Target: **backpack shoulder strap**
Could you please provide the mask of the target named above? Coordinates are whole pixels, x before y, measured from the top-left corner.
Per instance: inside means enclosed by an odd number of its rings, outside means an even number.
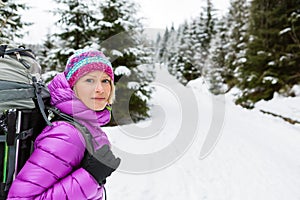
[[[16,55],[14,54],[19,53],[21,55],[27,56],[33,58],[31,59],[35,59],[35,56],[32,50],[28,48],[23,47],[25,46],[20,46],[17,48],[7,49],[8,45],[0,45],[0,57],[4,57],[4,55]]]
[[[17,48],[7,49],[7,45],[0,45],[0,57],[2,57],[2,59],[5,55],[12,56],[16,56],[16,58],[22,65],[28,69],[31,67],[21,56],[26,56],[31,58],[35,60],[36,60],[35,56],[32,50],[24,47],[25,46],[20,46]]]
[[[8,45],[0,45],[0,57],[4,57],[7,46]]]
[[[83,125],[70,116],[64,113],[60,112],[57,108],[51,107],[47,107],[47,109],[53,113],[56,117],[57,119],[65,121],[71,124],[77,128],[81,133],[85,140],[86,144],[86,149],[87,149],[89,153],[93,154],[94,152],[94,150],[92,140],[92,136],[89,130]]]

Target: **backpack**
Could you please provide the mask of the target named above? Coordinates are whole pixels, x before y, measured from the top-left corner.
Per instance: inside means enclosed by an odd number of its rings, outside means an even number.
[[[67,121],[76,127],[83,135],[86,141],[88,151],[92,151],[91,135],[86,127],[77,122],[71,117],[50,106],[50,94],[47,88],[41,78],[41,68],[37,61],[32,50],[24,47],[12,48],[7,45],[0,45],[0,178],[1,182],[0,195],[0,200],[5,200],[10,186],[15,177],[24,165],[27,160],[30,156],[33,150],[33,143],[35,139],[47,125],[52,125],[50,119]]]

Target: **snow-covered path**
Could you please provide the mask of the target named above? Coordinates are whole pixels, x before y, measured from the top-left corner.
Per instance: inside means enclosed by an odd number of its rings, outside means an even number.
[[[109,178],[106,187],[109,200],[163,200],[167,199],[178,200],[283,200],[300,200],[300,126],[293,126],[279,119],[261,113],[255,110],[247,110],[233,105],[230,99],[225,98],[225,117],[222,126],[220,138],[212,152],[204,158],[200,160],[200,152],[207,134],[211,128],[212,120],[212,97],[207,91],[201,80],[191,82],[190,87],[194,89],[196,101],[198,102],[198,111],[195,107],[198,114],[198,127],[196,137],[191,141],[187,151],[180,156],[172,163],[164,168],[146,173],[151,170],[151,162],[145,164],[150,168],[137,174],[123,167]],[[174,78],[169,75],[163,70],[159,70],[159,79],[154,85],[157,89],[153,99],[154,109],[152,123],[159,125],[153,134],[143,138],[131,137],[127,130],[137,130],[129,126],[109,128],[105,128],[114,146],[125,151],[141,155],[153,153],[166,147],[174,141],[183,121],[182,116],[181,103],[186,103],[181,92],[176,93],[178,86]],[[154,129],[150,122],[139,123],[140,130]],[[142,165],[134,160],[132,165]],[[163,155],[161,159],[169,159]],[[186,137],[190,137],[188,132]]]

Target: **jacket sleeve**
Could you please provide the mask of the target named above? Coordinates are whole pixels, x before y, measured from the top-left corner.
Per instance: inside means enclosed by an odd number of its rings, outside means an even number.
[[[13,182],[9,191],[8,199],[47,199],[52,200],[57,199],[61,200],[66,199],[102,199],[102,189],[89,173],[79,166],[85,151],[85,144],[84,139],[80,132],[74,127],[66,122],[54,122],[52,127],[46,127],[42,133],[37,138],[35,142],[35,148],[32,154]]]

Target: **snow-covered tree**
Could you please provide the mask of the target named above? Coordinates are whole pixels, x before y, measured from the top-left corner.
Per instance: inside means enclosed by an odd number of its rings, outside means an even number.
[[[232,0],[231,3],[228,14],[227,13],[226,20],[227,20],[225,26],[228,27],[227,34],[228,41],[227,46],[227,53],[225,56],[225,63],[222,75],[225,82],[229,90],[234,87],[238,84],[239,74],[240,69],[243,67],[246,61],[245,54],[247,46],[248,38],[247,36],[249,24],[249,7],[248,0]]]
[[[105,0],[100,2],[99,9],[102,14],[102,16],[96,25],[98,27],[97,36],[100,41],[100,47],[108,57],[110,57],[112,64],[115,69],[116,80],[116,103],[114,103],[112,124],[119,124],[128,123],[132,121],[136,122],[149,116],[148,101],[150,97],[149,83],[153,77],[151,76],[153,68],[149,63],[149,52],[147,51],[147,44],[144,43],[145,40],[141,37],[143,28],[137,15],[138,6],[135,2],[126,0]]]
[[[202,13],[200,15],[200,24],[204,22],[204,26],[200,25],[200,32],[197,33],[200,34],[201,42],[201,46],[203,51],[208,55],[211,41],[214,36],[215,32],[215,25],[216,21],[215,10],[211,0],[206,0],[206,5],[203,9]]]
[[[300,23],[299,16],[294,23],[289,20],[293,13],[297,13],[300,8],[300,0],[292,0],[288,2],[277,0],[264,0],[266,1],[252,0],[251,5],[249,35],[249,43],[247,44],[246,59],[245,67],[241,68],[241,76],[242,80],[239,85],[243,92],[237,103],[249,108],[253,107],[256,102],[262,99],[267,100],[272,99],[274,92],[278,92],[282,94],[287,94],[292,86],[300,82],[299,68],[300,58],[300,47],[292,36],[300,36]],[[288,29],[296,31],[295,34],[285,34]]]
[[[167,56],[168,52],[168,51],[167,47],[169,43],[169,39],[170,35],[169,30],[166,26],[166,28],[164,32],[163,36],[160,41],[159,45],[158,54],[158,58],[160,61],[161,62],[167,62],[166,54]]]
[[[156,54],[157,56],[157,60],[167,66],[170,60],[171,59],[175,56],[178,50],[179,43],[178,38],[178,31],[175,30],[174,25],[175,24],[172,24],[170,30],[167,26],[162,37],[161,38],[159,34],[159,37],[156,39],[160,41],[158,42],[157,43],[157,50]]]
[[[229,32],[228,27],[226,22],[227,18],[223,17],[225,18],[220,19],[218,23],[216,25],[216,34],[214,38],[211,43],[210,53],[209,54],[208,58],[207,67],[205,71],[206,77],[209,81],[209,87],[210,91],[214,94],[222,94],[227,92],[228,90],[228,86],[225,79],[227,71],[226,60],[226,56],[228,53],[229,45],[231,44],[227,41],[229,41],[228,32]]]
[[[228,91],[232,88],[237,86],[239,77],[239,69],[243,66],[246,61],[245,56],[245,48],[246,50],[248,24],[249,6],[246,0],[232,0],[230,6],[228,13],[220,19],[216,26],[216,34],[210,46],[211,46],[207,65],[208,67],[207,72],[209,75],[211,86],[211,90],[215,93],[223,93]]]
[[[200,17],[198,17],[192,20],[190,28],[191,45],[191,49],[193,53],[192,60],[192,62],[195,67],[199,72],[199,76],[202,70],[203,72],[204,67],[208,54],[208,47],[205,46],[207,45],[204,45],[207,35],[205,32],[205,22],[203,17],[203,13],[200,13]]]
[[[45,40],[41,49],[39,49],[39,55],[40,53],[39,59],[43,72],[55,71],[55,70],[59,68],[56,66],[62,66],[57,58],[57,55],[60,50],[59,51],[59,46],[57,46],[56,41],[57,38],[49,33],[46,36],[46,40]],[[49,80],[45,80],[46,82]]]
[[[24,28],[25,26],[29,26],[33,23],[23,21],[21,16],[21,12],[30,8],[24,4],[20,3],[16,0],[11,0],[9,1],[0,1],[0,42],[3,43],[11,43],[11,41],[15,41],[17,39],[21,39],[25,35]]]
[[[190,32],[190,28],[188,22],[186,21],[182,26],[181,24],[182,27],[180,32],[178,32],[179,44],[177,51],[174,56],[172,56],[169,63],[168,64],[168,69],[171,74],[175,75],[176,78],[183,84],[187,84],[187,82],[196,78],[199,76],[198,71],[193,65],[192,61],[193,53],[191,49],[192,44]]]
[[[46,60],[56,60],[56,70],[62,71],[69,56],[77,49],[84,48],[93,44],[95,40],[97,31],[96,23],[100,12],[94,9],[95,7],[92,1],[70,0],[54,0],[57,4],[57,8],[53,11],[54,15],[58,16],[58,20],[56,23],[57,32],[52,36],[50,41],[49,37],[46,42],[49,47],[49,42],[53,42],[54,46],[49,50],[49,54],[46,58]]]
[[[214,28],[216,21],[214,10],[211,0],[207,0],[207,4],[206,5],[201,12],[200,16],[194,19],[190,22],[186,22],[178,27],[178,34],[177,38],[173,37],[173,41],[168,43],[174,45],[170,48],[169,57],[168,68],[170,73],[176,76],[176,77],[181,83],[185,84],[191,80],[195,79],[202,75],[202,72],[206,66],[206,63],[208,58],[210,46],[211,41],[214,36],[215,32]]]

